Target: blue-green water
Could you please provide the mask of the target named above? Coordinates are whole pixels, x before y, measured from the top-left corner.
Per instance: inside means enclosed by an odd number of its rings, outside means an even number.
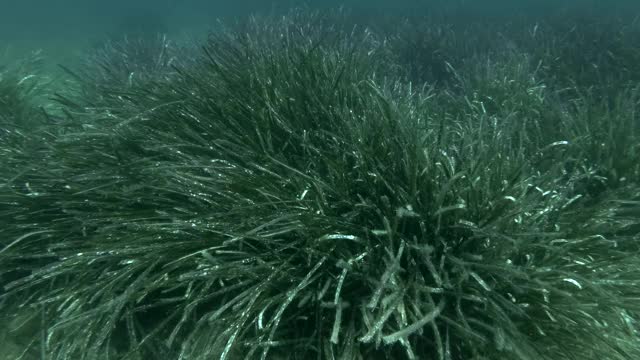
[[[258,12],[283,12],[292,7],[304,7],[310,9],[334,8],[341,6],[358,12],[379,11],[387,13],[402,13],[417,16],[446,10],[452,16],[484,15],[504,21],[518,13],[546,15],[565,11],[599,13],[620,13],[632,16],[637,13],[637,1],[559,0],[528,1],[494,0],[483,1],[459,0],[448,1],[408,0],[385,1],[381,0],[312,0],[275,0],[183,0],[120,0],[108,1],[86,0],[23,0],[17,1],[3,0],[0,4],[0,45],[7,44],[19,47],[43,47],[53,50],[74,43],[85,43],[109,34],[120,34],[132,31],[145,31],[152,32],[158,30],[176,33],[205,28],[218,19],[232,19]]]

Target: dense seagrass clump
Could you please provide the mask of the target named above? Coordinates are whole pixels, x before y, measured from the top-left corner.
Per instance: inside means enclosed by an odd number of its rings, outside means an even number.
[[[423,67],[400,67],[398,48],[412,44],[354,27],[341,18],[293,13],[281,19],[253,19],[243,28],[222,30],[211,35],[196,59],[168,64],[164,47],[145,58],[151,62],[127,69],[144,69],[142,78],[123,67],[127,47],[114,46],[114,58],[102,53],[95,61],[100,70],[75,72],[76,91],[57,95],[64,125],[47,132],[46,146],[30,156],[29,162],[0,175],[0,282],[0,315],[32,313],[31,324],[43,325],[29,345],[50,359],[424,359],[441,360],[640,359],[640,256],[640,195],[638,89],[628,84],[604,100],[586,88],[567,96],[561,83],[546,83],[544,62],[508,43],[455,64],[432,56],[445,83],[432,84],[410,81]]]
[[[42,98],[45,94],[46,85],[51,81],[42,72],[43,59],[42,54],[38,51],[31,53],[25,58],[20,60],[10,59],[10,51],[6,50],[4,55],[0,56],[0,125],[3,132],[18,128],[25,130],[33,129],[44,123],[42,111],[38,107],[42,105]]]

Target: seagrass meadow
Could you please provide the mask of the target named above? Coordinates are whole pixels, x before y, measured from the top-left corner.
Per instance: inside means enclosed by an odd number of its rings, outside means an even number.
[[[442,15],[402,17],[294,10],[283,16],[258,16],[216,28],[204,42],[175,42],[164,36],[112,39],[53,76],[42,69],[45,53],[0,67],[0,325],[1,359],[85,360],[128,359],[186,360],[227,359],[640,360],[640,23],[626,17],[604,16],[513,17],[507,22],[483,18],[458,20]]]

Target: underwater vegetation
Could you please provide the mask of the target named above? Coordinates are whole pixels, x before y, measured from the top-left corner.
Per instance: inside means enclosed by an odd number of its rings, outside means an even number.
[[[50,91],[45,99],[33,93],[29,67],[1,70],[0,81],[0,315],[7,327],[0,339],[24,359],[303,359],[555,360],[564,359],[640,359],[640,160],[640,87],[640,50],[637,22],[563,20],[452,24],[440,19],[403,19],[378,28],[360,27],[347,15],[295,11],[284,17],[257,17],[212,33],[204,44],[176,44],[163,37],[108,42],[87,56],[84,66],[67,69],[66,85]]]

